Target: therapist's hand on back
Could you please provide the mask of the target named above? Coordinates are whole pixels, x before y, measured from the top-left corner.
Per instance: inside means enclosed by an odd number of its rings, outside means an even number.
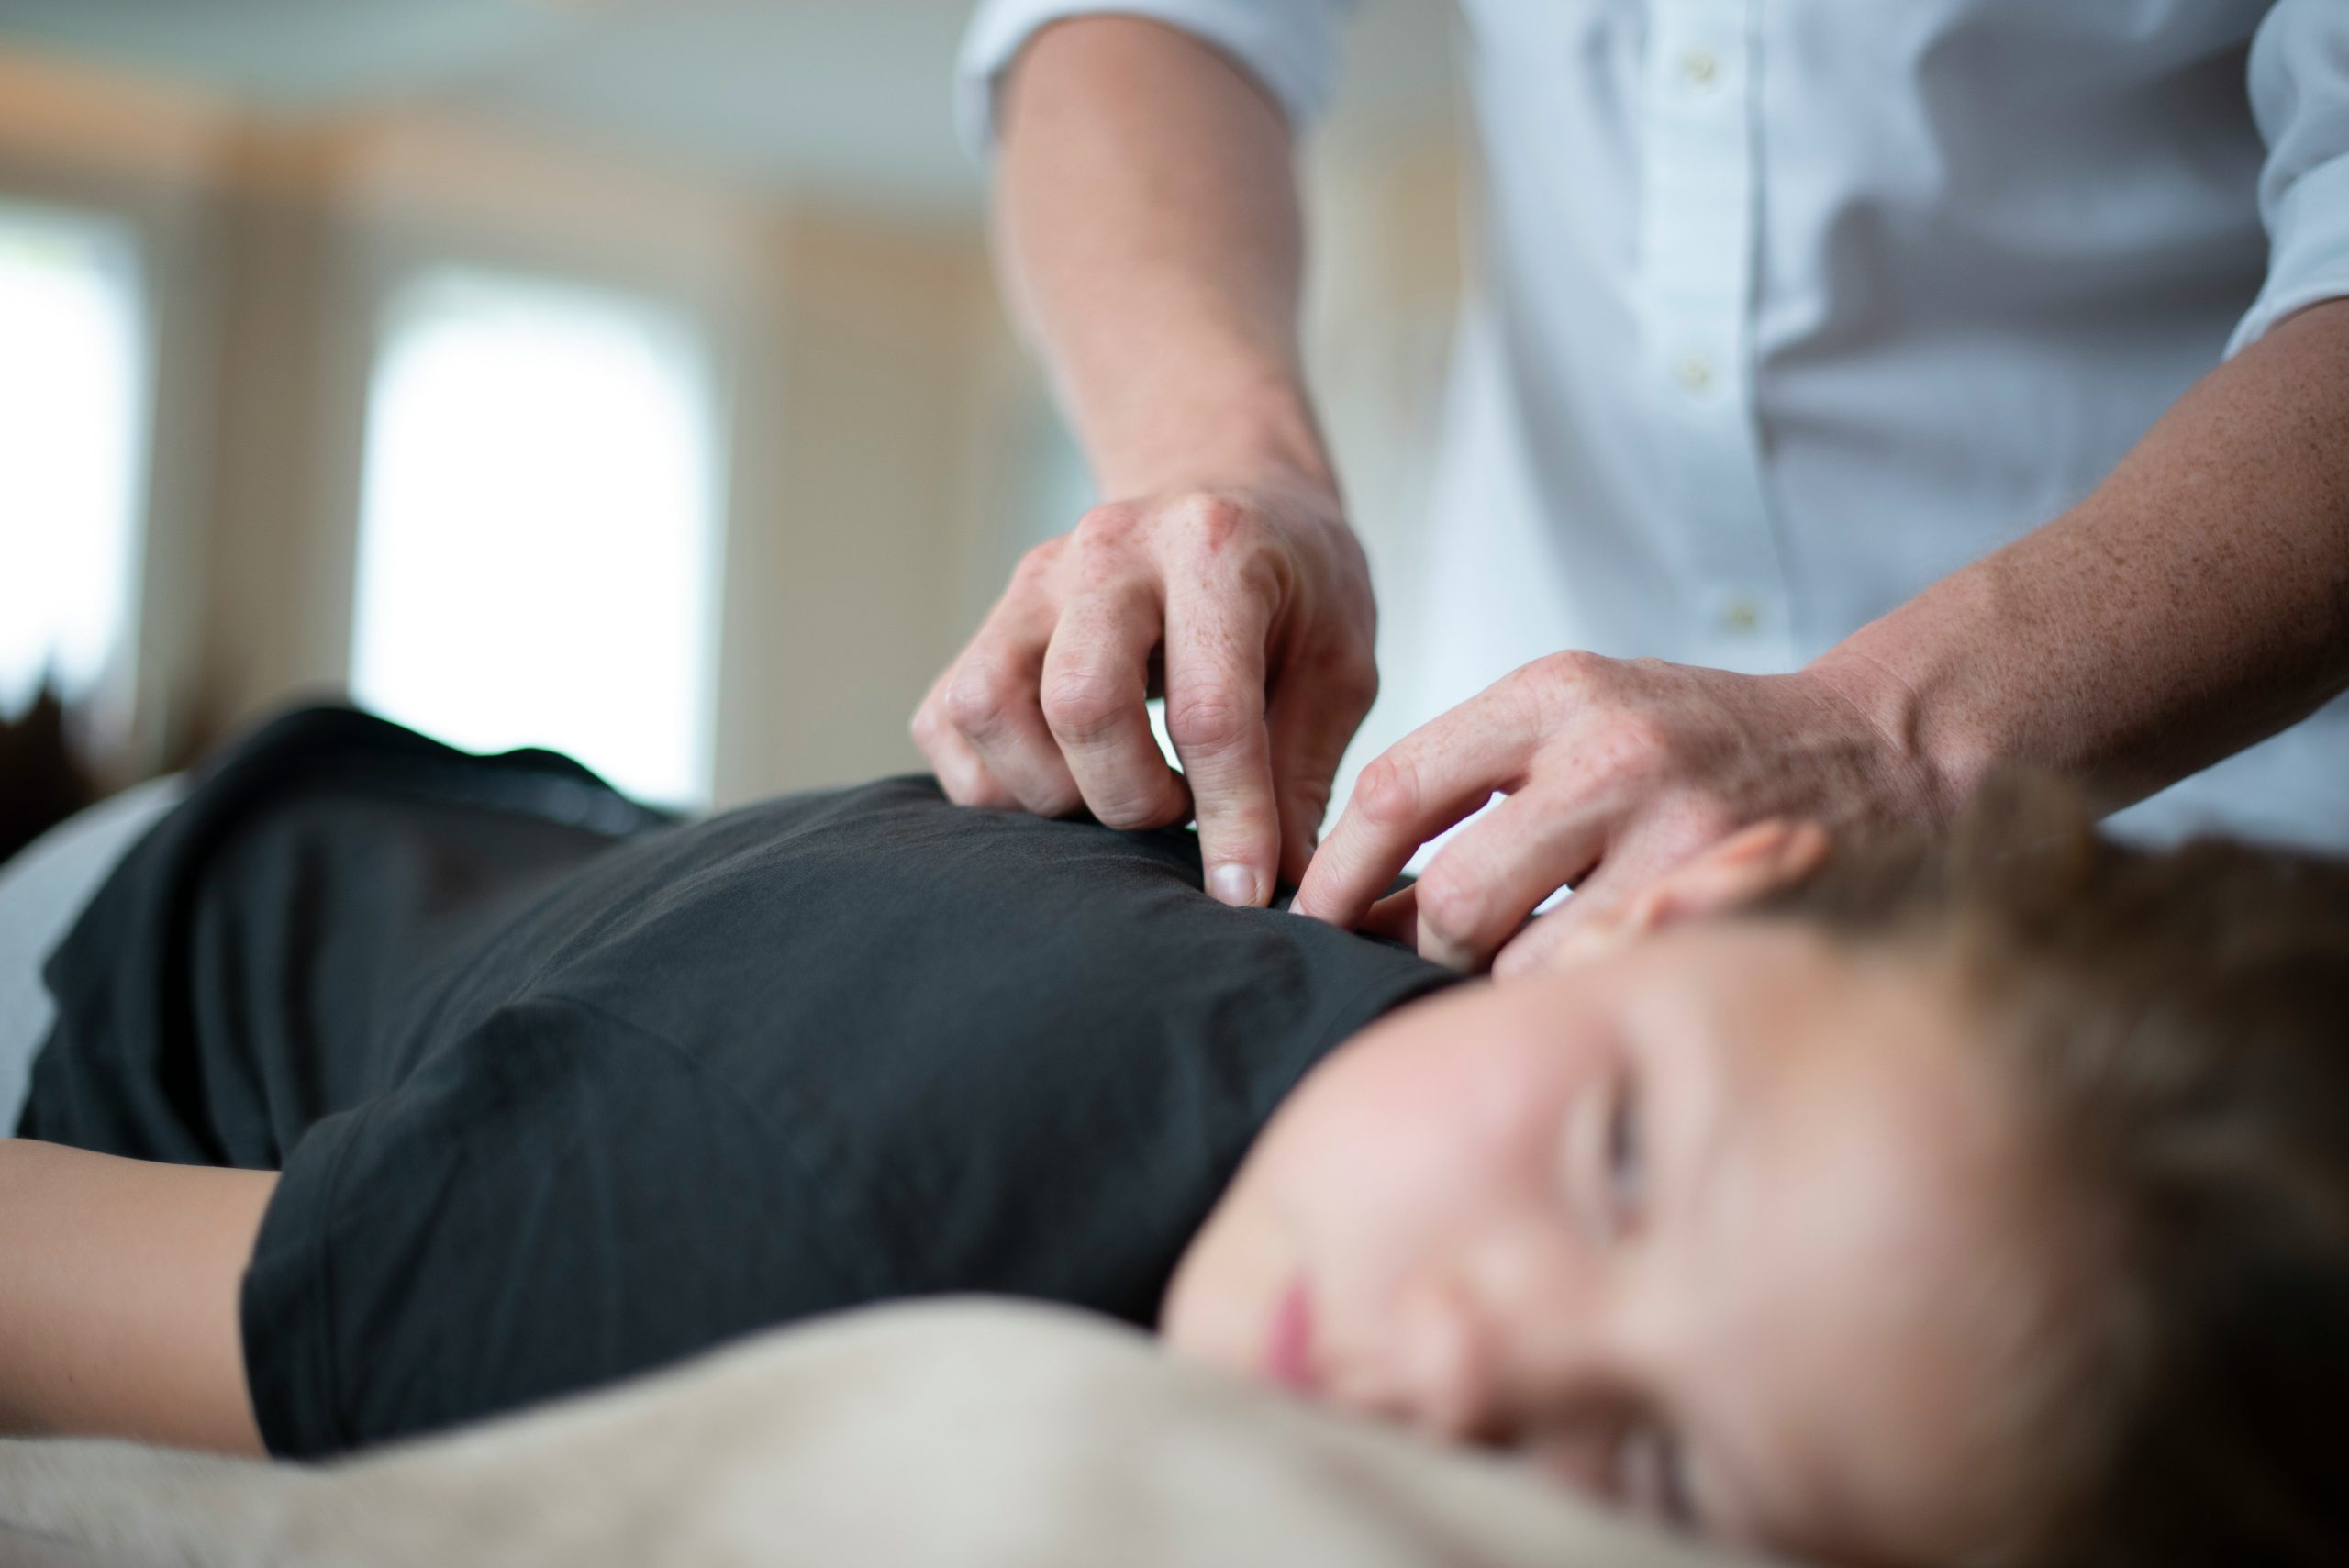
[[[1196,815],[1208,891],[1236,905],[1267,903],[1277,875],[1302,874],[1341,755],[1375,695],[1374,614],[1367,567],[1345,518],[1303,379],[1297,329],[1304,241],[1289,120],[1263,83],[1218,48],[1152,19],[1115,14],[1080,17],[1039,30],[996,85],[996,218],[1008,300],[1045,361],[1107,504],[1029,555],[983,627],[920,703],[912,732],[949,795],[958,802],[1059,815],[1083,807],[1114,827],[1163,826]],[[1179,775],[1155,745],[1144,704],[1162,691]]]
[[[1776,817],[1835,824],[1867,819],[1927,820],[1941,814],[1932,777],[1875,718],[1844,672],[1823,666],[1767,677],[1567,651],[1526,665],[1407,737],[1364,769],[1341,817],[1318,851],[1293,904],[1296,911],[1352,928],[1364,924],[1415,942],[1423,955],[1458,968],[1515,973],[1544,962],[1568,935],[1635,912],[1638,900],[1673,867],[1752,822]],[[1482,807],[1497,792],[1508,797],[1439,849],[1412,888],[1373,906],[1422,844]],[[1575,886],[1564,906],[1526,925],[1527,916],[1558,887]]]
[[[1305,872],[1341,753],[1375,696],[1375,615],[1366,563],[1331,489],[1305,477],[1267,476],[1244,484],[1190,487],[1095,507],[1073,531],[1031,550],[976,635],[930,689],[911,729],[948,795],[958,803],[1062,816],[1084,809],[1112,828],[1152,828],[1197,817],[1208,892],[1230,905],[1266,904],[1277,875],[1293,881]],[[1146,700],[1161,694],[1181,773],[1168,766],[1151,728]]]

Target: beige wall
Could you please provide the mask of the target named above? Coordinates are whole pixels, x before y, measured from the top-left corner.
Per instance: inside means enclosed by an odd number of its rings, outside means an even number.
[[[702,323],[717,354],[730,428],[714,764],[718,802],[918,766],[903,726],[916,700],[991,601],[1024,541],[1073,525],[1075,517],[1037,517],[1039,432],[1050,427],[1038,378],[1007,332],[975,217],[912,218],[739,186],[610,149],[535,139],[411,105],[297,126],[174,86],[0,50],[0,194],[114,210],[139,225],[150,252],[156,402],[139,661],[122,673],[132,719],[108,762],[124,775],[180,759],[191,745],[298,692],[337,689],[347,673],[365,393],[380,306],[409,268],[440,259],[513,266],[623,286],[673,302]],[[1457,269],[1453,236],[1458,183],[1449,140],[1325,147],[1312,164],[1318,245],[1311,361],[1332,395],[1329,419],[1381,578],[1408,575]]]
[[[1430,716],[1411,708],[1419,686],[1407,673],[1437,628],[1426,626],[1413,588],[1421,574],[1449,352],[1464,279],[1460,239],[1465,198],[1459,150],[1449,137],[1412,137],[1326,148],[1314,161],[1308,189],[1315,249],[1308,291],[1307,359],[1354,524],[1369,557],[1379,606],[1378,650],[1384,694],[1358,733],[1341,769],[1333,801],[1341,807],[1361,766]]]
[[[993,371],[1005,353],[985,250],[974,234],[932,232],[803,211],[777,224],[752,328],[761,339],[744,358],[733,428],[736,489],[726,580],[716,793],[721,800],[918,767],[905,725],[929,681],[963,638],[963,587],[1002,520],[990,514],[985,458],[1007,406],[992,395]]]
[[[140,226],[151,260],[156,442],[133,728],[114,767],[135,772],[296,693],[338,689],[347,671],[365,393],[379,306],[409,266],[456,258],[621,284],[680,305],[707,332],[727,384],[732,433],[718,689],[717,789],[722,798],[915,765],[903,724],[929,675],[958,642],[963,574],[984,550],[989,410],[1008,352],[980,235],[967,223],[929,228],[721,187],[678,171],[402,111],[303,128],[271,123],[175,88],[0,53],[0,194],[118,212]]]
[[[212,457],[210,407],[217,335],[216,217],[205,194],[206,176],[230,118],[226,106],[199,94],[35,62],[0,52],[0,195],[34,202],[106,210],[135,223],[146,244],[151,366],[149,466],[140,484],[145,495],[139,642],[107,676],[106,707],[123,721],[103,739],[102,770],[116,776],[143,772],[177,742],[168,694],[200,634],[205,610],[190,587],[200,577]]]

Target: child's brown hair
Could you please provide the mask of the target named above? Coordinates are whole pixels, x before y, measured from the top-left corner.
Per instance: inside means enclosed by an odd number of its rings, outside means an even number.
[[[2210,839],[2165,851],[2126,848],[2099,834],[2076,796],[2053,780],[2004,779],[1942,841],[1891,838],[1840,849],[1813,878],[1770,899],[1757,914],[1799,918],[1859,944],[1909,944],[1951,975],[1984,1026],[1985,1047],[2006,1053],[2035,1116],[2065,1228],[2098,1256],[2097,1275],[2045,1359],[2029,1427],[2035,1501],[1996,1558],[2037,1568],[2349,1563],[2349,862]]]

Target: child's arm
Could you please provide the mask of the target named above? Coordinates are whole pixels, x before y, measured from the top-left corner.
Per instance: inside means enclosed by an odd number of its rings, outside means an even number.
[[[276,1174],[150,1163],[22,1140],[0,1140],[0,1432],[108,1435],[257,1455],[262,1448],[247,1393],[239,1321],[239,1286]]]

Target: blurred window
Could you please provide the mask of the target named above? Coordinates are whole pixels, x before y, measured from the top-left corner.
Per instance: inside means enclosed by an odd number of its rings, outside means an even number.
[[[708,798],[717,528],[715,396],[707,350],[688,321],[651,301],[532,278],[449,268],[420,274],[389,302],[368,410],[352,665],[353,692],[373,708],[469,750],[545,745],[571,753],[628,792],[671,804],[703,804]]]
[[[0,717],[17,717],[50,674],[69,700],[88,701],[118,672],[128,673],[144,466],[146,362],[139,248],[129,225],[102,216],[0,203]]]

